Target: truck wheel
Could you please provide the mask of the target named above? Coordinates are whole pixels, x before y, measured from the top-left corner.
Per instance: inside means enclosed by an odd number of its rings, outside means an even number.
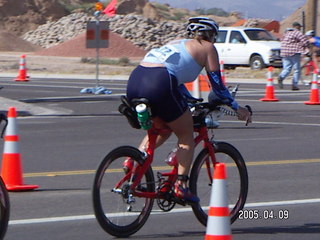
[[[265,68],[265,64],[261,56],[257,55],[256,55],[252,57],[251,56],[250,63],[250,68],[253,70],[259,70],[263,68]]]

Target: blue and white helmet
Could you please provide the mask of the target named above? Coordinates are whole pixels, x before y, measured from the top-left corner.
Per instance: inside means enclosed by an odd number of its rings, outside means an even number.
[[[187,28],[188,34],[193,34],[196,32],[198,32],[209,31],[214,33],[214,35],[217,35],[219,29],[219,25],[213,20],[209,18],[205,17],[191,17],[193,18],[189,18],[189,22]]]
[[[315,35],[315,31],[314,30],[311,30],[307,31],[305,35],[307,36],[314,37]]]

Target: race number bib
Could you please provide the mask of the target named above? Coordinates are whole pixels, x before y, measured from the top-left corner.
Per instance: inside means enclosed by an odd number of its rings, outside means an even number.
[[[174,46],[170,45],[167,45],[159,48],[153,49],[148,53],[151,54],[157,58],[163,63],[164,62],[171,56],[176,53],[179,53],[179,49],[178,51]]]

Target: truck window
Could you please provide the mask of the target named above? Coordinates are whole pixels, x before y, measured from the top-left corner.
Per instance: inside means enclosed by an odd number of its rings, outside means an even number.
[[[225,43],[226,39],[227,31],[221,30],[219,32],[218,30],[218,35],[216,41],[216,43]]]
[[[246,35],[248,36],[250,40],[257,41],[272,41],[276,40],[268,31],[261,29],[262,30],[258,29],[260,30],[245,30]]]
[[[245,39],[244,38],[240,32],[238,31],[232,31],[231,33],[229,42],[232,43],[237,43],[235,44],[242,43],[246,43]]]

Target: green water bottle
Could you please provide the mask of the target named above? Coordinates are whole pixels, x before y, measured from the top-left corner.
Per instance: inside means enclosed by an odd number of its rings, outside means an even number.
[[[152,127],[152,123],[151,119],[150,114],[146,105],[147,104],[142,103],[140,104],[138,104],[135,109],[136,109],[138,120],[140,124],[142,129],[147,130],[148,130]]]

